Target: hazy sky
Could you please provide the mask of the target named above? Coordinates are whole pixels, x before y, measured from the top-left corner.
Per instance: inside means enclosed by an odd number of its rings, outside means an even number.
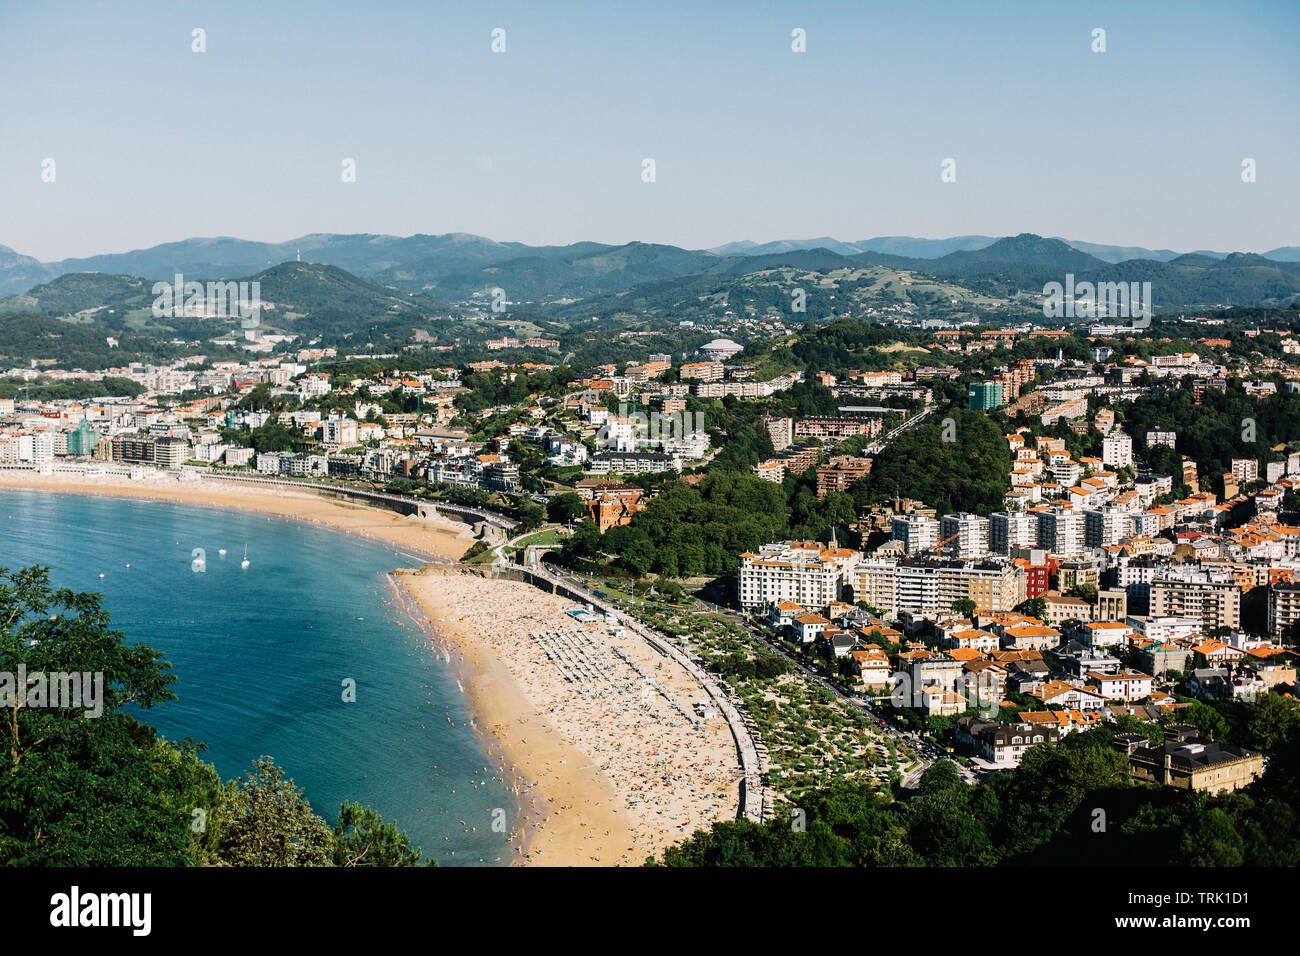
[[[738,239],[1035,233],[1156,248],[1260,251],[1300,243],[1299,2],[798,2],[487,3],[188,0],[63,3],[0,0],[0,243],[45,260],[133,249],[188,237],[222,235],[279,242],[309,232],[436,233],[459,231],[531,243],[653,241],[699,249]],[[1242,183],[1242,159],[1257,162],[1257,183]],[[491,30],[505,29],[506,53],[491,52]],[[357,182],[341,182],[343,159],[356,159]],[[807,52],[792,53],[792,29],[805,29]],[[206,29],[206,53],[190,51],[195,27]],[[956,183],[939,179],[944,158],[956,160]],[[1091,52],[1093,28],[1105,29],[1106,53]],[[645,157],[655,159],[656,182],[641,181]],[[40,180],[46,158],[55,160],[55,183]]]

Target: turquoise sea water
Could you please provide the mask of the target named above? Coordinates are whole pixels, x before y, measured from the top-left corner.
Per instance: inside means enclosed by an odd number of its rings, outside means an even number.
[[[171,740],[190,736],[209,745],[204,755],[225,779],[243,775],[257,755],[270,754],[301,789],[316,811],[333,822],[344,799],[372,805],[443,865],[508,863],[514,854],[505,834],[492,831],[493,812],[500,808],[510,829],[516,826],[517,805],[474,731],[454,673],[395,605],[383,572],[419,563],[390,546],[301,522],[190,505],[4,489],[0,494],[0,566],[49,565],[54,585],[101,593],[118,631],[165,653],[179,679],[173,687],[178,699],[139,715]],[[343,680],[356,681],[356,702],[343,702]],[[194,548],[204,549],[204,571],[194,571]],[[239,567],[246,545],[250,568]]]

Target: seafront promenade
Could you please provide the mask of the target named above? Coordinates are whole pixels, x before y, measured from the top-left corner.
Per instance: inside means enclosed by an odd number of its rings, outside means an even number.
[[[478,534],[508,537],[518,523],[503,515],[479,509],[394,495],[367,488],[194,467],[172,470],[93,463],[76,463],[45,470],[28,467],[0,468],[0,474],[84,482],[80,490],[91,492],[111,490],[100,482],[132,486],[149,495],[161,477],[173,479],[166,484],[176,489],[187,488],[202,496],[204,487],[225,486],[232,490],[243,487],[260,492],[258,498],[278,489],[319,498],[323,509],[329,500],[345,500],[399,514],[448,519],[472,525]],[[736,815],[760,822],[771,811],[762,782],[762,762],[752,734],[739,707],[726,688],[718,683],[667,636],[655,631],[578,583],[543,568],[502,564],[474,569],[487,576],[526,583],[547,592],[562,595],[612,616],[658,655],[675,661],[699,685],[726,722],[738,756],[742,776]],[[232,501],[243,496],[237,494],[220,496]],[[403,523],[403,530],[414,532],[416,526]],[[417,548],[415,541],[407,541],[408,547]],[[374,533],[378,529],[368,528],[364,533]]]
[[[451,503],[437,502],[397,495],[349,485],[270,477],[262,475],[213,470],[195,469],[204,478],[270,487],[287,487],[351,499],[422,517],[448,517],[471,525],[484,524],[507,534],[517,526],[517,521],[497,513]]]
[[[274,477],[253,472],[240,472],[195,465],[184,465],[173,470],[146,465],[109,462],[57,461],[42,464],[20,463],[0,463],[0,477],[9,476],[93,481],[102,479],[125,480],[145,485],[160,478],[172,479],[178,483],[215,480],[234,486],[285,488],[373,505],[402,514],[431,518],[446,518],[472,526],[477,533],[496,538],[508,537],[518,524],[516,520],[495,512],[458,504],[403,496],[345,483]]]

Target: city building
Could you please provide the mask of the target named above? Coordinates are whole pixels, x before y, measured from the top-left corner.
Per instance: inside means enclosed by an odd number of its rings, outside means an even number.
[[[719,381],[723,379],[724,373],[724,367],[721,361],[710,361],[706,362],[683,364],[679,369],[681,381]]]
[[[580,499],[585,503],[588,516],[603,533],[611,527],[629,524],[635,514],[644,509],[648,503],[644,490],[639,486],[612,480],[587,478],[577,482],[575,488]]]
[[[788,417],[775,417],[765,416],[760,419],[760,427],[765,428],[771,440],[774,451],[780,452],[793,443],[793,419]]]
[[[123,434],[112,437],[112,459],[126,463],[149,464],[155,464],[155,442],[154,437],[136,434]]]
[[[1241,486],[1259,479],[1259,462],[1255,459],[1232,459],[1231,468],[1231,474]]]
[[[816,438],[826,442],[838,442],[844,439],[861,435],[874,437],[881,431],[882,423],[880,418],[866,418],[814,416],[798,418],[794,422],[793,434],[795,438]]]
[[[66,454],[75,457],[88,457],[93,454],[102,434],[91,426],[84,417],[74,429],[69,430],[66,434]]]
[[[1060,732],[1055,726],[1043,726],[1025,722],[1005,724],[977,717],[964,717],[957,721],[954,731],[956,742],[969,753],[997,767],[1005,768],[1018,766],[1027,748],[1039,744],[1054,744],[1060,741]]]
[[[772,458],[762,461],[752,469],[753,473],[770,481],[781,482],[787,473],[798,475],[802,474],[819,462],[822,446],[812,443],[788,446]]]
[[[741,554],[738,574],[739,602],[744,609],[764,608],[775,602],[794,602],[806,607],[823,607],[833,601],[841,600],[852,586],[853,574],[860,557],[857,551],[812,541],[789,541],[765,545],[757,555],[749,552]]]
[[[707,359],[713,361],[723,362],[733,357],[743,351],[743,346],[729,339],[722,338],[712,340],[699,348],[699,353]]]
[[[982,411],[996,408],[1004,404],[1002,383],[992,382],[975,382],[970,385],[968,391],[968,409],[976,411]]]
[[[1114,744],[1129,756],[1131,774],[1134,779],[1212,795],[1241,789],[1257,779],[1263,772],[1261,755],[1237,746],[1200,738],[1195,728],[1183,725],[1171,725],[1165,729],[1165,742],[1156,748],[1147,745],[1146,739],[1137,735],[1119,735]]]
[[[838,456],[832,458],[825,464],[817,468],[817,497],[822,500],[834,491],[846,491],[854,482],[870,473],[873,459],[865,457]]]
[[[1122,431],[1115,431],[1103,438],[1103,453],[1102,458],[1105,465],[1111,468],[1117,468],[1133,465],[1132,440],[1128,434]]]
[[[167,468],[179,468],[189,457],[191,447],[188,439],[176,436],[161,436],[154,439],[154,464]]]
[[[1007,561],[983,560],[893,559],[876,557],[861,559],[856,566],[854,598],[893,617],[906,613],[935,616],[951,612],[956,601],[968,599],[974,602],[979,613],[993,613],[1009,611],[1025,599],[1025,576],[1022,569]]]
[[[969,513],[955,513],[943,516],[940,522],[939,539],[942,543],[942,553],[947,557],[962,559],[983,557],[989,553],[989,537],[990,523],[988,518]]]
[[[1038,546],[1048,550],[1060,557],[1070,557],[1081,553],[1085,548],[1085,526],[1083,512],[1055,507],[1039,511],[1037,515],[1037,536]]]
[[[1199,619],[1206,631],[1224,627],[1234,629],[1240,626],[1241,587],[1228,575],[1213,576],[1208,572],[1177,570],[1171,568],[1160,571],[1150,584],[1148,615],[1154,617],[1176,616]]]
[[[939,523],[935,518],[914,514],[894,516],[891,525],[891,538],[902,543],[904,553],[909,555],[933,549],[939,542]]]
[[[1017,549],[1030,549],[1038,546],[1038,530],[1037,515],[1029,512],[1013,511],[992,513],[989,517],[989,549],[993,554],[1010,555]]]
[[[1084,545],[1088,548],[1103,548],[1118,543],[1131,534],[1131,513],[1127,508],[1114,504],[1108,504],[1084,511]]]
[[[1300,619],[1300,583],[1285,582],[1273,584],[1269,587],[1268,602],[1268,628],[1270,633],[1278,637],[1295,639],[1296,633],[1296,626]]]
[[[652,452],[618,452],[608,451],[592,455],[587,471],[592,474],[620,474],[653,473],[679,469],[680,461],[667,454]]]

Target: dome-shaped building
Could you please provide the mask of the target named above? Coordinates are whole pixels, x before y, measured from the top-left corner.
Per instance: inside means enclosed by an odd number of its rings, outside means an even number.
[[[699,348],[699,353],[706,358],[713,361],[724,361],[743,351],[743,346],[729,339],[719,338],[709,342]]]

